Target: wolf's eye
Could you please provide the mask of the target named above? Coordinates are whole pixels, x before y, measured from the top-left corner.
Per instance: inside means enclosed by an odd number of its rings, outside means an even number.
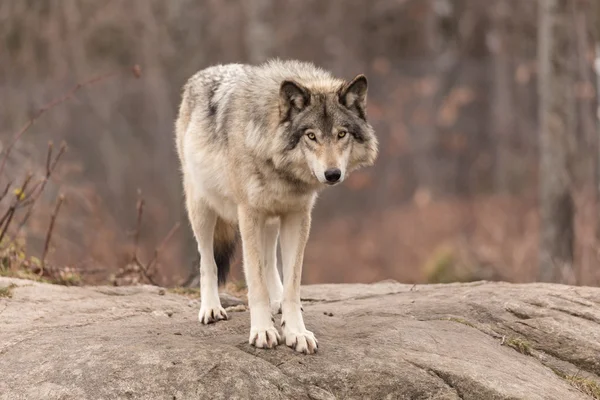
[[[340,138],[344,138],[346,136],[347,132],[348,131],[339,131],[338,133],[338,137]]]
[[[316,137],[314,133],[309,131],[307,134],[307,137],[312,140],[316,140]]]

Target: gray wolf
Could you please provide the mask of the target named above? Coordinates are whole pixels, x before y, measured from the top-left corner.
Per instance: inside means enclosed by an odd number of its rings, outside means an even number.
[[[339,184],[354,170],[374,164],[378,151],[378,142],[372,127],[367,121],[367,78],[362,74],[349,81],[339,79],[308,62],[272,60],[261,65],[230,64],[213,66],[197,72],[184,86],[176,125],[176,146],[181,168],[186,207],[200,256],[201,305],[198,318],[204,325],[229,318],[220,303],[217,286],[224,281],[240,230],[251,321],[249,343],[259,348],[272,348],[285,341],[286,345],[306,354],[315,352],[319,346],[315,336],[305,327],[300,298],[300,285],[304,251],[311,224],[311,212],[318,194],[324,187]],[[277,269],[276,249],[278,238],[281,245],[283,284]],[[275,327],[272,313],[281,312],[282,337]]]

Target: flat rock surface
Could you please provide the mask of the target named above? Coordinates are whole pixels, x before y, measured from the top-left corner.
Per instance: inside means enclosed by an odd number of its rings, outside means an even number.
[[[230,297],[230,320],[203,327],[197,320],[198,301],[157,287],[64,287],[0,277],[0,287],[13,284],[12,298],[0,298],[0,399],[306,399],[591,399],[593,385],[600,383],[600,289],[546,284],[480,283],[412,286],[389,281],[368,285],[308,285],[302,289],[306,326],[319,338],[319,353],[307,357],[281,345],[275,350],[256,350],[248,344],[249,314]]]

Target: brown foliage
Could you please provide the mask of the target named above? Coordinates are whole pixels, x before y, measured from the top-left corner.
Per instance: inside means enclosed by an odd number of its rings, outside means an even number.
[[[55,265],[69,265],[83,271],[86,282],[102,282],[126,272],[134,253],[138,260],[155,260],[150,280],[137,265],[137,280],[179,285],[195,269],[196,247],[186,221],[172,131],[182,84],[196,70],[215,63],[242,62],[268,56],[312,60],[345,78],[363,72],[369,77],[369,116],[381,140],[381,155],[375,167],[353,175],[342,187],[325,192],[316,206],[313,233],[307,253],[306,281],[372,281],[390,277],[419,283],[441,265],[451,265],[461,280],[485,277],[518,281],[532,279],[538,241],[536,198],[538,184],[536,24],[536,2],[462,0],[420,1],[275,1],[262,12],[227,1],[109,0],[101,3],[89,1],[0,2],[0,35],[7,51],[0,53],[0,136],[3,146],[0,161],[1,179],[14,179],[14,185],[22,185],[29,170],[42,181],[34,212],[14,225],[32,253],[42,255],[54,203],[60,192],[66,196],[54,228],[47,258]],[[595,283],[596,254],[592,195],[577,201],[579,224],[578,265],[566,280]],[[576,134],[578,154],[574,167],[576,193],[584,193],[592,184],[588,172],[592,155],[580,120]],[[575,87],[582,115],[590,115],[595,96],[590,77],[580,76]],[[70,149],[47,179],[45,161],[47,141],[68,142]],[[87,90],[79,85],[102,71],[127,71]],[[177,222],[183,224],[155,258],[156,247]],[[144,192],[144,218],[137,222],[138,188]],[[61,104],[33,125],[44,105]],[[28,134],[15,136],[29,120]],[[591,57],[582,57],[584,70],[590,67]],[[137,224],[135,239],[127,232]],[[268,37],[270,43],[260,43],[260,37]]]

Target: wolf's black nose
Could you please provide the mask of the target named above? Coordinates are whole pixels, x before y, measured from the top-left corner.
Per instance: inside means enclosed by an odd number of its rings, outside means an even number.
[[[326,170],[324,174],[327,181],[333,183],[338,182],[341,176],[341,172],[339,169],[335,168],[331,168],[331,169]]]

